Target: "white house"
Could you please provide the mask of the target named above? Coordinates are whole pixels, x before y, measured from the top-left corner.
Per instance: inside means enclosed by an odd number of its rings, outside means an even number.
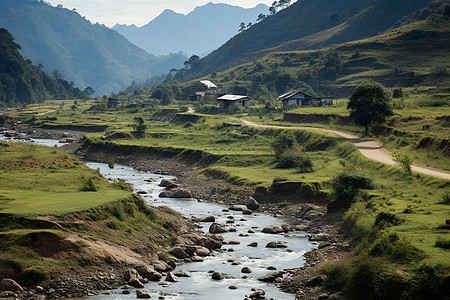
[[[313,105],[313,103],[314,97],[305,93],[301,91],[293,90],[290,91],[278,97],[278,101],[281,101],[283,107],[287,107],[296,105],[297,106],[309,106]]]
[[[216,99],[217,107],[218,108],[223,109],[227,109],[235,107],[249,107],[251,103],[251,97],[239,95],[234,95],[226,94]]]

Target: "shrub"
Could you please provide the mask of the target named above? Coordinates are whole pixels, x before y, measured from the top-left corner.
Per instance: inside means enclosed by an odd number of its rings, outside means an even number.
[[[80,187],[80,191],[97,191],[97,187],[94,182],[92,178],[87,178],[83,177],[82,179],[82,183]]]
[[[446,205],[450,204],[450,192],[447,192],[443,194],[442,199],[439,203],[442,204],[448,204]]]
[[[396,164],[403,168],[406,173],[411,174],[411,166],[412,160],[407,153],[394,153],[393,155],[393,159]]]
[[[280,155],[288,149],[294,146],[295,140],[294,136],[292,134],[284,133],[279,133],[272,144],[272,148],[274,149],[277,160],[278,159]]]
[[[400,238],[396,232],[392,232],[382,231],[380,236],[374,243],[372,247],[369,251],[369,254],[372,256],[388,257],[391,261],[399,263],[407,263],[419,261],[425,258],[424,252],[420,250],[415,247],[408,241],[403,238]]]
[[[290,148],[281,154],[278,159],[277,167],[282,169],[291,168],[298,168],[300,173],[313,172],[313,164],[310,158],[304,152],[300,152],[297,148]]]
[[[374,187],[372,180],[370,177],[363,173],[341,173],[331,180],[331,190],[332,188],[331,196],[331,201],[328,206],[328,210],[335,210],[345,208],[349,208],[354,199],[361,189],[373,189]]]
[[[391,226],[395,226],[400,224],[405,221],[404,220],[392,213],[380,212],[376,217],[375,221],[375,225],[383,227]]]
[[[127,182],[123,179],[117,179],[119,180],[114,180],[112,184],[113,186],[113,187],[124,190],[132,192],[133,191],[133,187],[132,184]]]
[[[109,168],[113,169],[115,164],[114,160],[113,159],[109,159],[107,162]]]
[[[439,236],[436,241],[435,243],[435,247],[437,247],[445,249],[450,249],[450,238],[444,238],[440,236]]]

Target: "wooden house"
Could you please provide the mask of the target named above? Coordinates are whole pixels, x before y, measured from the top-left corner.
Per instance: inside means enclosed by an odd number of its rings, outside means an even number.
[[[283,107],[298,106],[312,106],[315,99],[314,97],[303,92],[302,91],[292,90],[278,97],[278,101],[281,101]]]
[[[237,107],[249,107],[251,103],[251,98],[247,96],[226,94],[226,95],[216,98],[217,108],[222,109],[227,109]]]

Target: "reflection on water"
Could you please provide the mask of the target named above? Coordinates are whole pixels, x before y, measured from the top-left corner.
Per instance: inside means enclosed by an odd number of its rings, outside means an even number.
[[[146,192],[140,195],[151,205],[157,206],[164,205],[178,211],[186,217],[201,217],[213,215],[218,223],[225,224],[232,216],[235,224],[230,224],[238,231],[222,234],[226,241],[232,239],[240,241],[240,245],[223,245],[225,249],[233,248],[231,252],[214,252],[214,256],[206,257],[204,262],[179,264],[176,270],[184,270],[192,276],[188,278],[182,277],[180,282],[170,284],[170,286],[165,288],[153,283],[146,284],[145,289],[151,293],[153,297],[163,296],[167,299],[241,299],[252,293],[251,288],[263,289],[266,293],[266,297],[277,299],[294,299],[294,295],[283,293],[273,285],[260,282],[256,279],[275,271],[266,270],[270,266],[274,266],[278,270],[303,266],[303,253],[314,247],[307,239],[305,233],[292,233],[281,235],[269,235],[261,232],[262,228],[269,224],[283,223],[283,221],[268,215],[258,213],[244,216],[241,212],[223,212],[224,206],[212,203],[200,202],[195,199],[180,199],[158,198],[159,193],[165,189],[158,186],[162,179],[175,179],[171,176],[159,175],[139,172],[129,167],[116,165],[115,169],[110,169],[106,164],[96,163],[87,163],[90,168],[98,169],[107,178],[111,180],[121,178],[133,184],[135,191]],[[128,295],[101,295],[92,297],[88,299],[121,299],[136,298],[135,293]],[[288,243],[288,249],[278,249],[266,248],[265,245],[272,241],[283,241]],[[226,279],[219,281],[211,280],[210,270],[219,271],[225,275]],[[210,223],[201,223],[201,230],[207,233]],[[250,267],[253,273],[247,274],[241,273],[242,267]],[[233,265],[226,261],[230,259],[240,262],[240,265]],[[252,242],[257,242],[259,246],[255,248],[246,246]],[[228,289],[232,285],[237,286],[237,290]],[[239,234],[247,234],[250,236],[244,238]],[[256,233],[248,234],[250,228]],[[120,293],[121,289],[114,292]],[[149,179],[154,182],[145,181]],[[242,278],[245,274],[247,278]]]

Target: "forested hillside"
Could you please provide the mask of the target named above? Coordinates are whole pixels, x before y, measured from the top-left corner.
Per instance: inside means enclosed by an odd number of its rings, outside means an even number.
[[[93,24],[80,15],[75,11],[66,9],[62,7],[53,7],[45,2],[34,0],[1,0],[0,5],[0,27],[6,28],[15,38],[22,47],[21,54],[36,63],[43,65],[46,71],[51,72],[56,69],[62,74],[63,78],[74,81],[76,85],[82,88],[89,86],[93,87],[97,94],[109,94],[113,91],[118,91],[129,85],[133,80],[139,81],[168,72],[172,68],[182,66],[185,60],[184,56],[177,54],[161,57],[154,56],[132,44],[125,38],[115,31],[101,24]]]
[[[25,60],[19,53],[20,45],[16,44],[13,37],[7,30],[0,28],[0,107],[34,103],[49,99],[56,99],[79,98],[86,96],[82,91],[66,81],[62,79],[56,79],[50,76],[40,68],[33,65],[30,59]]]
[[[147,24],[141,27],[122,25],[117,24],[112,28],[127,38],[131,42],[153,54],[158,55],[164,55],[171,52],[176,53],[181,51],[187,55],[198,54],[196,55],[203,56],[216,49],[226,42],[231,37],[238,33],[239,23],[244,22],[247,26],[249,22],[255,23],[259,14],[267,14],[268,8],[265,4],[260,4],[256,7],[247,9],[240,7],[222,3],[210,3],[203,6],[196,7],[193,11],[186,15],[168,9],[156,18]]]
[[[211,73],[223,69],[228,66],[250,61],[255,57],[261,57],[266,54],[277,51],[284,51],[316,49],[338,43],[343,43],[376,35],[393,27],[408,23],[413,20],[426,18],[430,13],[447,1],[441,0],[400,0],[396,1],[386,0],[344,0],[340,1],[326,0],[309,1],[305,0],[299,0],[288,8],[268,17],[234,37],[218,49],[200,61],[194,70],[197,74]]]

